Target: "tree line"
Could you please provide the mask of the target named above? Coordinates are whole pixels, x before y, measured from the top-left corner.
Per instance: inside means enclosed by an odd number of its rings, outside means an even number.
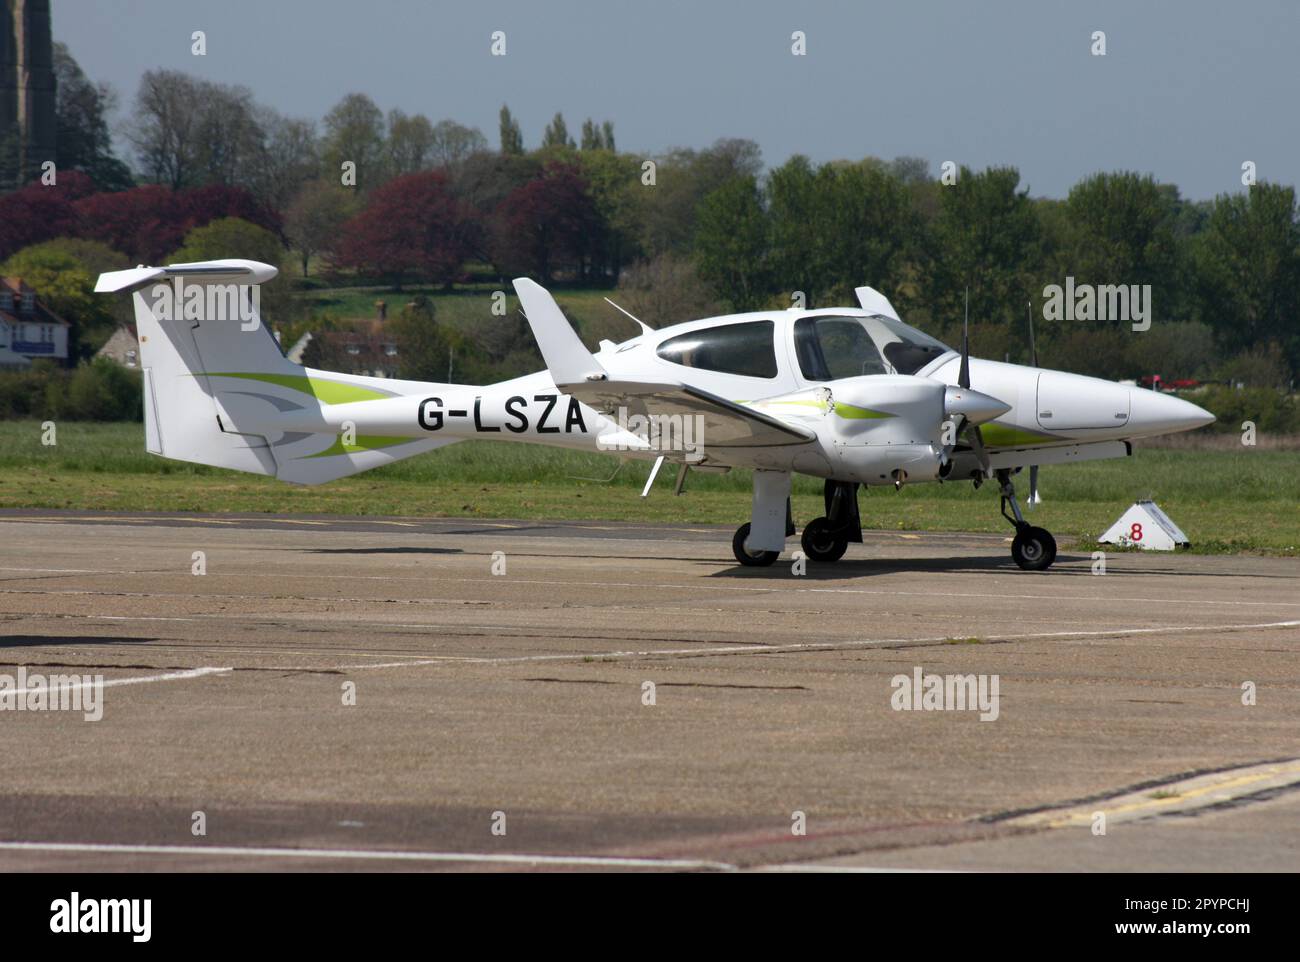
[[[113,93],[88,81],[65,50],[59,49],[60,174],[57,187],[29,183],[0,197],[0,259],[63,237],[101,243],[130,263],[156,261],[180,249],[194,230],[209,229],[202,248],[244,244],[223,253],[250,257],[249,246],[292,261],[297,274],[331,283],[441,286],[526,273],[550,284],[645,287],[645,278],[670,278],[678,297],[658,298],[659,324],[689,317],[677,312],[852,304],[852,288],[866,283],[887,293],[908,320],[943,337],[957,330],[968,302],[979,354],[1027,361],[1027,313],[1035,316],[1045,364],[1116,377],[1158,372],[1286,387],[1300,363],[1300,227],[1294,188],[1262,181],[1207,201],[1191,201],[1143,172],[1101,172],[1083,179],[1061,200],[1032,197],[1015,167],[949,168],[936,178],[928,161],[911,157],[815,163],[798,155],[767,171],[753,141],[726,138],[704,149],[674,148],[649,157],[617,149],[613,122],[586,119],[574,136],[557,113],[530,149],[518,118],[502,106],[495,146],[475,127],[381,108],[363,93],[348,94],[319,121],[286,117],[256,102],[250,90],[162,69],[145,72],[123,133],[133,152],[134,172],[113,155],[106,121]],[[1116,321],[1045,321],[1044,290],[1069,278],[1078,285],[1137,285],[1149,289],[1154,324],[1141,334]]]

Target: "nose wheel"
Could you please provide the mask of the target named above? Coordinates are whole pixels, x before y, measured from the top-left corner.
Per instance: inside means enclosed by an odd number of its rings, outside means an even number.
[[[1013,559],[1022,570],[1041,571],[1048,569],[1056,559],[1057,547],[1054,537],[1045,529],[1028,524],[1023,517],[1007,470],[1001,470],[996,473],[1001,487],[1001,513],[1016,530],[1011,549]],[[1012,514],[1006,513],[1009,505]]]
[[[1026,525],[1023,529],[1019,530],[1013,541],[1011,550],[1013,558],[1019,567],[1025,570],[1036,571],[1046,570],[1054,562],[1057,551],[1056,543],[1052,535],[1045,529]]]

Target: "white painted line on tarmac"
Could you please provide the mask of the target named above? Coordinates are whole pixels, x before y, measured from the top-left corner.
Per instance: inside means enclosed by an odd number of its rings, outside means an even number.
[[[691,584],[583,581],[556,581],[523,579],[511,577],[507,583],[551,587],[664,589],[698,594],[702,591],[726,591],[760,593],[787,593],[870,595],[933,598],[935,592],[882,589],[801,587],[787,583],[753,586],[719,584],[708,582]],[[84,589],[3,588],[0,594],[99,596],[138,598],[228,599],[262,601],[307,601],[369,603],[444,604],[461,599],[412,598],[408,599],[342,597],[336,596],[276,596],[256,594],[225,594],[202,595],[189,592],[151,592]],[[1145,605],[1259,607],[1300,607],[1300,602],[1219,600],[1196,598],[1165,598],[1052,594],[1014,594],[998,591],[998,598],[1058,603],[1071,602],[1099,603],[1110,606],[1119,603],[1140,603]],[[427,581],[427,578],[314,574],[306,576],[316,580],[344,579],[351,581],[372,580],[395,581]],[[989,592],[959,592],[943,591],[944,597],[988,600]],[[485,578],[438,578],[441,583],[489,584]],[[102,574],[124,574],[119,571],[105,570]],[[494,584],[507,584],[504,578]]]
[[[404,851],[310,848],[216,846],[180,846],[136,844],[35,842],[11,841],[0,843],[0,851],[23,851],[84,854],[88,853],[223,856],[263,858],[299,858],[448,863],[470,863],[583,867],[646,868],[692,870],[736,871],[737,866],[728,863],[689,859],[665,859],[604,856]]]
[[[678,655],[721,655],[743,653],[783,653],[807,651],[833,651],[893,645],[938,644],[949,640],[951,636],[928,638],[900,638],[851,640],[840,642],[817,642],[764,645],[757,644],[630,651],[593,651],[536,655],[502,656],[489,658],[448,656],[400,662],[338,666],[331,669],[337,671],[392,668],[454,663],[463,664],[500,664],[566,660],[596,660]],[[1065,631],[996,636],[995,640],[1037,640],[1055,638],[1118,636],[1138,634],[1159,634],[1194,631],[1229,631],[1300,627],[1300,620],[1278,622],[1226,625],[1206,625],[1116,628],[1090,631]]]
[[[93,687],[97,684],[103,687],[119,686],[191,679],[219,673],[230,672],[233,668],[203,667],[195,669],[156,675],[104,680],[100,682],[91,681],[65,686],[63,690],[73,690]],[[35,693],[49,693],[49,686],[40,688],[29,688],[7,693],[14,695],[25,695]]]

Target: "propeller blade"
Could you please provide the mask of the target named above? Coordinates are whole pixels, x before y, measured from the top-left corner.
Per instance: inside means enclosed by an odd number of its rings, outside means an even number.
[[[970,441],[972,450],[976,457],[985,476],[991,476],[991,462],[983,441],[981,430],[978,425],[973,425],[971,429]]]
[[[1030,489],[1027,504],[1031,506],[1042,502],[1039,494],[1038,481],[1038,476],[1039,468],[1036,464],[1030,467]]]

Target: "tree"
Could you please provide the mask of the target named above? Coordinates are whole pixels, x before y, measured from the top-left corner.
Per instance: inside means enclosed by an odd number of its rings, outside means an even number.
[[[588,118],[583,122],[581,134],[581,150],[585,151],[594,150],[614,151],[613,125],[609,120],[598,126],[592,119]]]
[[[19,276],[36,291],[39,298],[56,313],[73,324],[77,342],[83,349],[94,350],[101,346],[112,331],[116,317],[113,300],[94,293],[94,289],[99,273],[132,267],[129,258],[101,243],[71,238],[59,238],[25,248],[12,256],[0,267],[0,276]]]
[[[769,225],[756,179],[752,174],[732,178],[705,197],[699,208],[695,247],[699,274],[716,296],[739,312],[760,307],[768,298],[770,278],[767,260],[769,244]]]
[[[77,200],[93,191],[94,187],[87,175],[77,171],[68,171],[58,177],[56,185],[46,187],[38,181],[30,183],[15,191],[0,196],[0,258],[7,257],[24,248],[61,235],[75,233],[79,223],[76,205]]]
[[[643,321],[657,328],[719,314],[719,306],[691,260],[669,253],[650,260],[637,262],[624,272],[618,284],[618,297],[621,306]]]
[[[212,83],[177,71],[151,70],[143,75],[128,136],[149,179],[176,189],[211,183],[251,186],[255,183],[266,136],[256,117],[256,107],[248,88]]]
[[[476,128],[467,127],[451,120],[443,120],[434,126],[432,133],[431,158],[433,166],[450,170],[461,165],[474,154],[487,151],[487,141],[483,134]]]
[[[399,369],[398,376],[404,379],[437,382],[448,381],[452,353],[458,349],[463,356],[463,342],[454,333],[437,322],[434,306],[425,296],[417,296],[388,322],[387,328],[397,344]]]
[[[602,241],[603,227],[580,168],[575,164],[553,161],[545,165],[541,176],[516,189],[499,205],[494,218],[495,229],[494,262],[505,270],[532,273],[545,283],[559,270],[572,271],[580,280],[588,277],[588,253]]]
[[[276,235],[262,227],[239,218],[225,217],[189,231],[182,246],[166,259],[171,263],[188,263],[224,259],[233,257],[262,262],[278,268],[285,251]],[[261,313],[264,320],[279,320],[291,311],[293,304],[287,285],[273,283],[261,288],[259,294]]]
[[[542,147],[564,147],[573,148],[575,145],[567,130],[567,126],[561,113],[557,112],[549,125],[545,128],[542,143]]]
[[[183,245],[170,256],[169,261],[176,263],[188,263],[237,257],[277,266],[284,252],[280,240],[271,232],[257,225],[236,217],[224,217],[189,231],[185,237]]]
[[[426,171],[397,178],[375,189],[365,209],[344,224],[333,258],[335,265],[387,277],[397,286],[409,279],[417,278],[431,282],[448,284],[456,278],[473,245],[476,224],[469,209],[451,193],[446,174],[440,171]]]
[[[369,96],[357,92],[347,95],[327,113],[323,121],[324,131],[321,150],[326,176],[340,177],[343,163],[350,162],[355,164],[357,186],[369,189],[383,183],[384,115]]]
[[[499,137],[501,154],[520,155],[524,152],[521,130],[519,124],[513,117],[507,106],[503,104],[499,114]]]
[[[186,230],[204,225],[219,218],[234,217],[250,222],[277,235],[281,234],[282,224],[278,213],[259,201],[250,191],[242,188],[219,184],[211,184],[206,186],[179,192],[176,196],[177,209]]]
[[[73,204],[77,233],[82,237],[102,241],[115,250],[121,250],[138,263],[157,264],[167,254],[179,246],[187,232],[222,217],[239,217],[275,233],[280,231],[280,219],[242,188],[215,184],[187,191],[174,191],[159,185],[149,185],[120,192],[95,194],[81,198]]]
[[[426,117],[421,114],[410,116],[395,108],[389,112],[387,121],[388,131],[385,147],[388,176],[399,176],[426,169],[433,165],[434,128]]]
[[[303,183],[318,176],[321,164],[316,126],[314,121],[288,118],[269,108],[259,107],[255,112],[257,123],[265,133],[263,142],[254,162],[250,190],[272,211],[281,211],[288,205]]]
[[[176,189],[193,182],[198,175],[202,102],[200,84],[179,71],[151,70],[143,75],[136,99],[135,114],[127,129],[127,138],[135,149],[141,168],[149,179]]]
[[[1025,190],[1019,190],[1019,171],[1013,167],[995,167],[976,173],[962,167],[956,184],[941,189],[940,210],[935,226],[935,256],[929,267],[929,299],[934,312],[953,322],[963,317],[965,294],[969,288],[970,318],[976,322],[997,322],[1022,327],[1029,299],[1041,293],[1041,285],[1035,290],[1040,261],[1041,231],[1036,211]]]
[[[308,276],[309,263],[313,256],[331,250],[347,220],[355,215],[357,207],[356,194],[332,179],[320,179],[307,183],[293,200],[285,214],[285,231],[290,243],[300,256],[303,276]]]
[[[735,139],[721,139],[705,150],[676,149],[656,160],[656,185],[652,188],[642,186],[639,196],[639,245],[651,256],[669,250],[689,256],[696,227],[696,213],[703,198],[734,177],[752,176],[757,179],[762,170],[761,152],[754,141]]]
[[[103,242],[114,249],[122,251],[137,263],[157,264],[164,255],[179,245],[187,229],[180,211],[178,193],[160,185],[147,185],[126,191],[95,194],[77,201],[74,206],[79,225],[79,236]]]
[[[1131,172],[1099,173],[1080,182],[1069,191],[1067,206],[1071,229],[1068,248],[1062,252],[1061,268],[1079,284],[1108,285],[1151,285],[1155,321],[1183,319],[1191,312],[1187,300],[1187,252],[1177,233],[1180,203],[1176,191],[1157,184],[1151,176]],[[1053,282],[1063,285],[1065,277],[1058,277]]]
[[[771,173],[767,187],[768,209],[771,225],[771,279],[783,292],[803,291],[810,304],[851,299],[854,287],[867,283],[886,291],[897,301],[909,276],[908,267],[916,254],[919,225],[907,188],[878,162],[830,163],[815,169],[803,156],[797,156]]]
[[[1294,187],[1261,182],[1241,194],[1219,196],[1214,203],[1205,231],[1197,237],[1194,246],[1197,286],[1203,320],[1214,329],[1221,345],[1232,352],[1263,346],[1272,339],[1282,343],[1292,367],[1300,370],[1300,332],[1296,320],[1300,315],[1300,231]]]
[[[603,275],[617,282],[624,263],[636,257],[640,251],[639,213],[646,188],[640,183],[641,159],[602,149],[581,151],[573,156],[588,184],[588,190],[603,228],[603,242],[593,244],[591,250],[591,270],[594,275]]]
[[[106,117],[113,109],[115,99],[111,88],[103,84],[97,85],[90,82],[63,43],[53,43],[53,59],[56,81],[56,166],[59,171],[77,170],[85,173],[103,190],[122,190],[134,185],[129,169],[114,154]]]

